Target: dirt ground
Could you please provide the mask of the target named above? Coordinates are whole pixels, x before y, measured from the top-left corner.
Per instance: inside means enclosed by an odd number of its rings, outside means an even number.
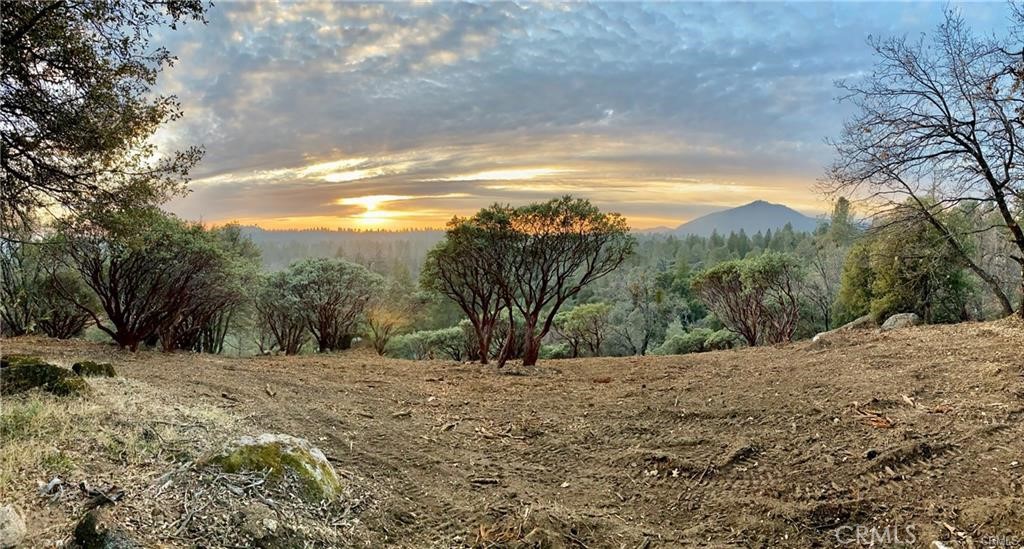
[[[22,339],[4,341],[4,353],[33,353],[63,364],[85,357],[112,361],[128,381],[155,391],[169,406],[218,408],[241,419],[235,429],[301,435],[321,447],[346,477],[366,486],[358,517],[360,532],[346,543],[408,547],[512,546],[563,547],[656,547],[711,546],[810,547],[895,542],[916,546],[1010,547],[1024,546],[1024,325],[1008,319],[1000,322],[845,333],[822,345],[805,342],[784,346],[679,356],[546,361],[533,371],[506,373],[478,365],[387,360],[359,350],[335,356],[233,358],[141,352],[134,356],[95,344]],[[30,506],[29,529],[54,520],[32,485],[3,496]],[[151,463],[150,468],[172,468],[174,463]]]

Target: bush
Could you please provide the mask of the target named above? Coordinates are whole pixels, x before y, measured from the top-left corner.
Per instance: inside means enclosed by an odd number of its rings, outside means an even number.
[[[720,330],[714,331],[707,328],[695,328],[688,332],[672,334],[661,346],[655,349],[654,354],[661,355],[672,355],[693,353],[734,348],[742,341],[736,334],[727,330]]]
[[[738,335],[728,330],[723,329],[712,332],[706,339],[704,346],[706,350],[720,350],[731,349],[741,344],[742,340]]]
[[[564,359],[572,357],[572,352],[568,344],[564,343],[558,343],[560,344],[548,345],[543,345],[540,352],[540,358],[545,359]]]
[[[440,359],[449,359],[457,361],[463,361],[469,357],[473,342],[468,339],[466,331],[462,327],[457,326],[438,330],[425,330],[397,336],[392,339],[387,353],[392,356],[415,360]]]
[[[654,354],[663,355],[688,354],[689,353],[701,352],[705,350],[705,343],[707,339],[713,332],[705,328],[696,328],[691,331],[672,335],[654,351]]]

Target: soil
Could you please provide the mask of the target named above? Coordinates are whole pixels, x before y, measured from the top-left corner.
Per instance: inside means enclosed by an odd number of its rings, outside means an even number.
[[[84,359],[112,362],[120,375],[154,388],[173,404],[215,406],[249,418],[251,430],[301,436],[319,446],[345,476],[366,484],[358,518],[364,534],[345,542],[377,546],[671,547],[698,546],[808,547],[871,542],[857,533],[924,548],[941,539],[948,546],[1024,546],[1024,326],[1014,319],[998,322],[910,328],[883,333],[873,330],[838,333],[823,342],[666,357],[604,358],[542,361],[540,367],[505,371],[479,365],[382,359],[363,349],[336,355],[237,358],[151,352],[124,353],[96,344],[23,338],[5,341],[4,352],[30,353],[64,364]]]

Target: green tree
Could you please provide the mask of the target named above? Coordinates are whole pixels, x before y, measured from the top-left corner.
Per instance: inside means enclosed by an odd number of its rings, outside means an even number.
[[[255,302],[257,329],[257,342],[260,352],[265,353],[279,351],[287,355],[294,355],[300,353],[309,336],[306,320],[298,295],[294,291],[289,271],[279,271],[274,273],[263,274]]]
[[[58,282],[57,291],[83,311],[90,314],[98,328],[109,335],[120,347],[135,351],[142,341],[157,335],[158,331],[176,322],[193,301],[202,298],[203,281],[209,273],[225,268],[227,258],[201,225],[185,223],[153,206],[138,207],[120,203],[94,202],[78,215],[63,219],[58,224],[59,262],[79,275],[96,296],[104,313],[102,317],[81,300],[73,289]]]
[[[504,298],[523,316],[525,337],[522,364],[529,366],[536,364],[542,340],[551,330],[555,316],[564,303],[578,294],[583,287],[611,273],[632,253],[635,243],[622,216],[612,213],[603,213],[588,201],[567,196],[543,203],[532,204],[514,209],[497,205],[481,211],[471,220],[486,233],[490,243],[486,264],[492,279],[498,284]],[[510,337],[507,348],[513,343]]]
[[[48,273],[41,286],[39,294],[40,304],[38,329],[50,337],[61,339],[67,339],[81,336],[85,329],[92,321],[91,311],[99,310],[99,304],[91,290],[86,286],[78,274],[67,270]],[[62,291],[70,293],[73,297],[69,299],[63,296]],[[81,302],[83,308],[75,304]]]
[[[609,334],[611,305],[606,303],[590,303],[577,306],[569,310],[557,313],[553,324],[555,332],[570,346],[572,358],[579,356],[581,348],[586,348],[592,356],[601,356],[603,345]]]
[[[256,285],[259,274],[260,253],[251,241],[243,235],[239,226],[231,224],[206,231],[199,227],[195,235],[220,252],[221,260],[215,266],[204,270],[191,288],[188,300],[177,317],[158,330],[162,346],[165,351],[184,349],[200,352],[223,353],[225,339],[237,315],[245,308],[252,298],[250,289]]]
[[[180,187],[188,171],[201,155],[201,150],[193,147],[180,152],[162,151],[157,155],[150,138],[159,126],[182,115],[176,98],[153,93],[158,73],[175,59],[167,50],[150,43],[156,29],[173,28],[189,20],[202,20],[205,8],[202,0],[180,0],[165,2],[137,2],[125,0],[36,0],[3,3],[0,48],[0,125],[2,129],[2,181],[0,197],[4,238],[10,237],[15,226],[29,224],[36,209],[54,205],[75,211],[96,198],[108,200],[130,196],[152,200]]]
[[[475,327],[482,355],[490,348],[497,329],[504,324],[505,340],[498,355],[500,367],[522,347],[523,365],[534,365],[539,357],[541,342],[553,327],[554,318],[563,304],[578,295],[585,286],[609,274],[629,256],[635,244],[622,217],[617,214],[603,213],[587,201],[568,197],[516,208],[496,204],[467,219],[456,219],[449,225],[445,241],[432,252],[424,272],[423,284],[440,292],[458,303]],[[517,342],[517,334],[522,334],[523,340]]]
[[[444,296],[456,303],[471,323],[479,349],[475,354],[481,364],[488,364],[494,331],[509,303],[502,291],[502,286],[495,278],[493,266],[488,264],[491,255],[489,249],[496,237],[470,219],[456,217],[448,223],[445,239],[428,253],[421,275],[421,286]]]
[[[39,246],[20,238],[0,239],[0,296],[0,334],[7,336],[20,336],[34,331],[40,315],[42,306],[40,299],[45,272],[41,259]]]
[[[844,263],[837,299],[834,312],[839,324],[843,324],[870,313],[875,276],[871,263],[871,247],[869,241],[862,241],[853,245],[848,254]]]
[[[313,258],[294,263],[288,270],[288,290],[295,298],[309,330],[316,341],[320,352],[347,349],[357,332],[357,326],[363,319],[364,310],[370,302],[383,288],[383,278],[360,265],[339,259]]]
[[[773,252],[767,252],[757,257],[723,263],[701,272],[694,277],[693,284],[694,289],[704,302],[730,330],[744,338],[751,347],[765,342],[769,344],[790,341],[797,326],[800,308],[798,286],[803,276],[803,272],[794,256]]]

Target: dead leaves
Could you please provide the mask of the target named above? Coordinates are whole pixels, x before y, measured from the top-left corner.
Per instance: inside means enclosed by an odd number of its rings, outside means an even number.
[[[853,409],[860,418],[869,425],[875,428],[882,429],[888,429],[894,427],[896,423],[892,418],[884,415],[879,411],[861,407],[854,403]]]

